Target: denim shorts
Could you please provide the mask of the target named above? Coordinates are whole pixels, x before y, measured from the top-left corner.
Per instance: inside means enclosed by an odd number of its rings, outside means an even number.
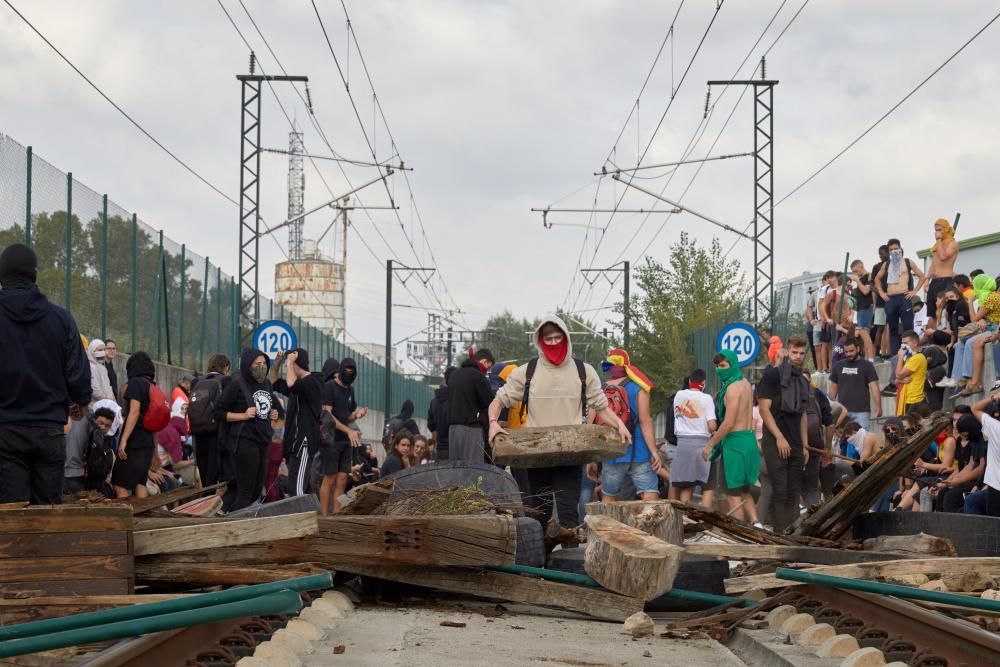
[[[865,309],[857,311],[857,327],[860,329],[871,329],[874,321],[874,311],[873,306]]]
[[[602,490],[604,494],[617,497],[621,493],[626,474],[630,475],[637,493],[658,492],[658,476],[652,471],[650,461],[640,462],[604,463],[602,469]]]

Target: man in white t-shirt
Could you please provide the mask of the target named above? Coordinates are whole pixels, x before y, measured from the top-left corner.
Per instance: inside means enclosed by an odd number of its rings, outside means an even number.
[[[928,323],[928,316],[929,318],[927,307],[919,297],[914,299],[912,307],[914,315],[914,330],[921,339]]]
[[[704,393],[706,375],[703,369],[695,369],[688,378],[688,388],[677,392],[673,401],[674,419],[674,430],[677,440],[677,447],[670,470],[671,484],[668,498],[687,502],[691,499],[695,486],[701,486],[704,491],[709,478],[710,464],[701,455],[702,450],[717,427],[717,421],[714,402],[711,396]]]
[[[1000,393],[996,393],[972,405],[972,413],[982,424],[984,437],[988,441],[988,445],[984,477],[986,497],[986,515],[1000,517],[1000,418]]]

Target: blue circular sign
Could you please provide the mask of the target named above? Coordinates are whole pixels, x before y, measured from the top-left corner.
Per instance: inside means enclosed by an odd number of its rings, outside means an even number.
[[[735,354],[741,367],[751,364],[757,357],[761,349],[759,336],[756,330],[752,325],[741,322],[736,322],[727,325],[721,330],[716,339],[716,347],[717,351],[729,350]]]
[[[272,360],[276,359],[279,352],[285,352],[298,346],[296,333],[288,323],[277,320],[271,320],[260,324],[254,332],[253,341],[256,348],[262,351]]]

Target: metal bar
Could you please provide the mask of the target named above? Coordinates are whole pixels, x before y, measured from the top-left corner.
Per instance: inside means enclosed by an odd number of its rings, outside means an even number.
[[[169,308],[169,298],[166,255],[161,253],[161,280],[163,288],[163,307],[167,352],[167,363],[172,366]]]
[[[216,338],[215,345],[216,353],[222,353],[222,340],[221,336],[222,328],[222,298],[223,286],[220,266],[216,268],[216,297],[215,301],[216,307]],[[235,366],[235,360],[230,361]]]
[[[385,337],[384,400],[383,412],[387,420],[390,416],[391,394],[391,365],[389,362],[391,345],[392,317],[392,308],[391,310],[392,299],[393,259],[386,260],[386,314]]]
[[[201,309],[201,321],[199,347],[199,362],[198,366],[199,370],[206,368],[204,363],[208,302],[209,258],[206,256],[205,260],[203,284],[203,289]]]
[[[25,219],[25,243],[28,247],[32,247],[32,185],[33,177],[32,173],[33,161],[33,148],[28,145],[26,153],[26,188]]]
[[[325,208],[341,208],[333,205],[338,201],[367,187],[384,180],[388,177],[388,174],[378,177],[345,193],[326,202],[274,226],[266,229],[262,232],[258,231],[257,237],[272,233]],[[399,207],[380,207],[388,209],[395,209]],[[364,207],[367,208],[376,208],[374,207]]]
[[[180,301],[179,324],[179,352],[178,363],[182,368],[184,365],[185,329],[186,293],[187,272],[186,269],[186,245],[182,243],[181,253],[180,289],[179,291]],[[168,345],[168,355],[169,353],[169,343]]]
[[[772,86],[778,84],[780,80],[769,80],[765,79],[753,80],[737,80],[713,80],[707,81],[708,85],[742,85],[765,86]]]
[[[634,167],[621,168],[610,171],[604,168],[599,172],[594,172],[594,176],[601,176],[611,174],[620,174],[624,172],[633,172],[641,170],[660,168],[672,166],[678,166],[687,164],[700,163],[741,157],[752,156],[752,152],[731,154],[701,158],[649,165],[642,165]]]
[[[242,75],[235,75],[238,80],[245,82],[254,81],[252,82],[272,81],[295,82],[308,82],[308,76],[272,75],[258,75],[254,74]]]
[[[725,230],[736,234],[749,240],[751,237],[741,231],[723,223],[717,221],[707,216],[688,207],[679,204],[663,197],[646,189],[624,180],[619,175],[613,175],[612,179],[622,183],[627,186],[638,190],[657,199],[689,213]]]
[[[106,341],[107,337],[107,293],[108,271],[108,241],[109,231],[108,208],[108,197],[105,193],[102,198],[102,217],[101,221],[102,227],[101,254],[100,299],[101,297],[101,338]]]
[[[158,234],[158,239],[159,251],[157,263],[157,271],[154,277],[154,292],[152,318],[153,328],[150,343],[155,336],[156,356],[157,361],[162,360],[162,344],[160,320],[160,298],[165,298],[165,294],[161,294],[161,289],[165,292],[166,285],[162,278],[163,268],[164,264],[163,257],[164,250],[163,237],[163,232],[161,229]]]
[[[624,306],[623,323],[624,330],[623,337],[623,344],[627,352],[629,348],[630,338],[630,262],[626,260],[624,264],[623,308]]]
[[[235,277],[231,280],[231,305],[232,309],[231,330],[231,346],[233,363],[238,366],[240,356],[239,343],[239,331],[240,306],[239,284]]]
[[[303,152],[272,148],[262,148],[260,150],[267,153],[287,155],[291,156],[332,161],[348,163],[357,166],[382,167],[400,171],[413,171],[413,167],[406,167],[402,162],[398,165],[393,165],[382,163],[369,162],[361,160],[355,160],[347,158],[324,155],[320,155]]]
[[[173,612],[135,620],[123,621],[7,641],[0,644],[0,658],[51,650],[64,647],[98,642],[230,619],[248,617],[263,614],[275,615],[296,613],[303,607],[298,592],[283,590],[250,599],[186,611]]]
[[[67,195],[66,218],[65,279],[65,292],[64,305],[67,311],[72,312],[72,188],[72,173],[67,173]]]
[[[300,592],[332,587],[332,575],[328,572],[273,582],[232,588],[217,592],[187,596],[179,598],[150,603],[131,605],[109,609],[0,627],[0,641],[17,639],[123,621],[140,619],[163,614],[185,611],[252,599],[268,594],[285,590]]]
[[[783,330],[781,336],[782,340],[787,340],[788,326],[790,312],[791,300],[793,289],[793,285],[789,283],[786,299],[786,303]]]
[[[600,208],[552,208],[531,208],[530,211],[547,213],[552,212],[591,213],[630,213],[639,214],[662,213],[676,213],[680,210],[668,209],[640,209]]]
[[[137,351],[137,295],[138,273],[137,259],[138,249],[138,225],[137,214],[133,212],[132,219],[132,245],[131,270],[131,352]]]

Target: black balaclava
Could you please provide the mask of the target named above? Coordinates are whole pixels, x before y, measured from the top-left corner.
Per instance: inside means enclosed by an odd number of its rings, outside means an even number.
[[[37,257],[32,249],[23,244],[17,243],[6,247],[0,255],[0,285],[5,289],[25,289],[35,284],[37,277]]]
[[[300,347],[295,349],[291,351],[297,352],[296,365],[303,370],[309,371],[309,355],[306,349]]]
[[[357,365],[354,359],[347,357],[342,360],[340,364],[339,376],[340,380],[344,385],[349,386],[353,384],[357,377]]]
[[[404,421],[412,418],[414,412],[415,406],[411,400],[407,399],[402,405],[401,409],[400,416]]]
[[[329,357],[324,364],[321,373],[321,380],[324,382],[331,380],[335,374],[339,373],[340,365],[339,360],[333,357]]]

